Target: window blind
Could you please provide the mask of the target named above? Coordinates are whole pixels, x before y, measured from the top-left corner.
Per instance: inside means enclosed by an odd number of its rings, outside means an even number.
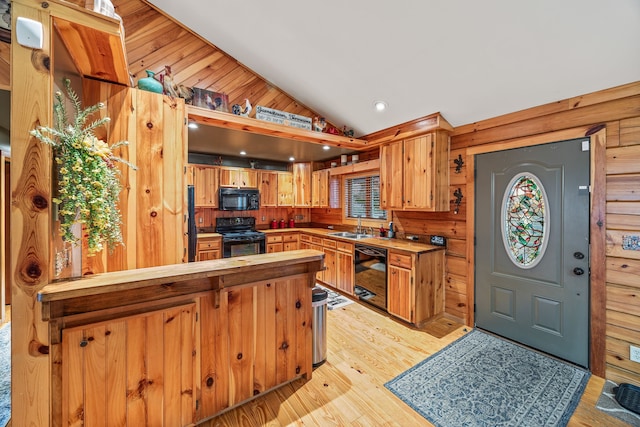
[[[379,175],[371,175],[369,176],[361,176],[350,178],[345,178],[344,185],[345,202],[344,204],[346,217],[355,219],[360,218],[364,219],[387,220],[387,211],[380,209],[380,180]]]

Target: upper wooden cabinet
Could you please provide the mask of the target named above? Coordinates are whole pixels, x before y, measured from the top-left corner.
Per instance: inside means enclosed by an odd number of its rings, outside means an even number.
[[[315,171],[312,174],[312,207],[329,207],[329,169],[325,169],[321,170]]]
[[[252,169],[224,167],[220,167],[220,186],[242,187],[257,188],[258,186],[258,172]]]
[[[291,172],[261,171],[259,180],[260,202],[260,207],[276,207],[280,206],[292,207],[294,202],[294,189],[293,176]]]
[[[448,193],[449,189],[449,169],[448,165],[449,151],[449,140],[447,131],[438,130],[427,134],[413,138],[384,145],[380,148],[380,177],[381,205],[382,209],[405,210],[448,211],[449,207]]]
[[[277,172],[269,171],[261,171],[259,174],[260,207],[277,207],[278,203],[278,190],[277,188],[278,176]]]
[[[292,207],[294,204],[294,187],[293,174],[289,172],[278,172],[277,175],[278,184],[277,188],[278,200],[278,206],[285,206]]]
[[[219,186],[219,168],[210,166],[196,165],[192,165],[191,167],[193,171],[193,182],[195,193],[195,206],[202,207],[216,208],[218,205],[218,199],[217,195]]]
[[[295,207],[312,207],[312,174],[311,163],[295,163],[293,166],[293,178],[294,198],[293,203]]]

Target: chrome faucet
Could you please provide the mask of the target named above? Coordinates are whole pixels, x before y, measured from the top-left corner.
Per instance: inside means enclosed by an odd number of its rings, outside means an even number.
[[[356,230],[356,234],[361,234],[362,232],[361,218],[362,217],[358,216],[358,220]]]

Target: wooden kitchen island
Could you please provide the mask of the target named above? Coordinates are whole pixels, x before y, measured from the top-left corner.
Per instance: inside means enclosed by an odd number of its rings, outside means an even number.
[[[312,312],[311,297],[317,271],[324,268],[324,254],[314,250],[298,250],[289,252],[249,256],[108,273],[47,285],[37,294],[43,317],[49,323],[52,388],[52,425],[129,425],[180,426],[196,424],[299,377],[312,378]]]

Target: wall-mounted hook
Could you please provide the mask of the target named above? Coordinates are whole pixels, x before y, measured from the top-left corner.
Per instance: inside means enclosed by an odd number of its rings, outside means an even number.
[[[453,194],[456,198],[454,202],[455,207],[454,210],[454,214],[458,214],[459,213],[459,209],[463,195],[460,187],[458,187],[454,192]]]
[[[456,164],[455,172],[456,174],[461,173],[462,166],[464,165],[464,162],[462,158],[461,154],[459,154],[457,159],[454,159],[454,163]]]

